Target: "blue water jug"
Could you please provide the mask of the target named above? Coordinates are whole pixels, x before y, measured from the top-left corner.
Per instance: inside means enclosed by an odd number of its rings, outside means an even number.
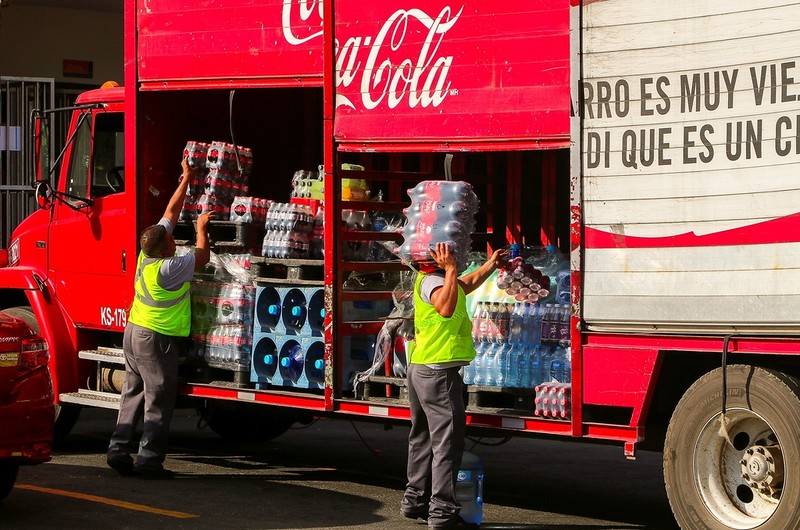
[[[460,515],[467,523],[481,524],[482,520],[483,492],[484,469],[483,460],[477,455],[465,451],[463,454],[461,465],[457,474],[456,498],[461,505]]]

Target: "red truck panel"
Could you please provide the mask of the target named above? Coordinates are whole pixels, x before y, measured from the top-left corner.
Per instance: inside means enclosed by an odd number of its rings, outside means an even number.
[[[525,142],[520,148],[566,147],[569,139],[569,7],[567,1],[515,0],[500,2],[456,2],[438,1],[400,5],[394,2],[363,2],[356,0],[340,0],[335,3],[337,58],[335,137],[342,143],[385,142]]]
[[[162,0],[158,2],[139,0],[137,4],[138,36],[138,72],[140,81],[177,80],[207,80],[283,78],[317,78],[320,85],[322,74],[322,25],[321,2],[285,2],[281,0],[252,0],[232,3],[220,2],[197,2],[190,0]]]

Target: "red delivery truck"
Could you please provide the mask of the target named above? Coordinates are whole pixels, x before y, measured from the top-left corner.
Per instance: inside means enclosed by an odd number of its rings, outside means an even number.
[[[637,448],[663,450],[666,488],[678,524],[688,529],[790,529],[800,518],[800,490],[792,472],[800,432],[797,303],[794,286],[793,171],[797,163],[797,103],[792,45],[798,3],[694,5],[664,11],[652,2],[456,2],[423,0],[416,4],[266,0],[200,8],[185,0],[152,3],[125,2],[125,85],[85,93],[76,102],[66,150],[48,160],[47,112],[39,117],[39,209],[15,230],[0,276],[2,306],[27,308],[49,344],[62,436],[82,405],[115,407],[122,361],[119,347],[131,297],[138,231],[157,220],[175,184],[181,154],[188,141],[221,142],[253,151],[247,194],[280,205],[263,223],[212,222],[211,238],[222,265],[197,277],[193,290],[193,354],[183,360],[182,398],[198,406],[218,433],[269,438],[312,415],[404,423],[409,417],[402,376],[403,336],[391,324],[407,297],[408,267],[384,250],[404,243],[396,224],[418,182],[450,178],[468,183],[480,199],[471,249],[482,252],[512,244],[522,260],[507,281],[495,277],[471,301],[479,363],[466,369],[468,427],[477,431],[616,443],[633,459]],[[296,209],[310,209],[318,222],[325,252],[316,255],[277,237],[269,221]],[[503,360],[514,383],[499,386],[485,368]],[[209,207],[189,197],[181,228],[191,244],[191,207]],[[218,272],[237,259],[248,274],[234,279]],[[250,291],[238,306],[223,295]],[[513,338],[520,317],[528,338]]]

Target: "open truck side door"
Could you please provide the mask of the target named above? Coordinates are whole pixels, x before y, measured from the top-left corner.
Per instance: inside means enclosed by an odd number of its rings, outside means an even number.
[[[77,326],[82,327],[121,330],[126,324],[126,311],[131,301],[136,248],[130,248],[129,242],[136,240],[127,233],[135,230],[134,214],[128,211],[129,196],[134,187],[125,182],[124,157],[124,116],[122,110],[114,111],[112,107],[99,105],[89,108],[78,108],[73,111],[68,142],[54,191],[53,212],[49,238],[49,273],[59,299]]]

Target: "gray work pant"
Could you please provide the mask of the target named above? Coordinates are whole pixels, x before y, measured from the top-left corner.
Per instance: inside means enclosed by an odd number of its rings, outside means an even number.
[[[162,467],[166,454],[168,434],[176,402],[179,352],[185,340],[181,337],[168,336],[128,322],[124,333],[123,342],[126,376],[122,391],[117,424],[108,449],[108,458],[125,458],[137,452],[136,467],[153,469]],[[133,438],[138,424],[142,417],[144,422],[138,452]]]
[[[436,370],[423,365],[409,364],[407,370],[408,391],[412,426],[409,435],[407,474],[408,481],[401,506],[403,512],[418,512],[429,504],[428,525],[442,525],[453,519],[460,512],[460,505],[456,499],[456,483],[465,443],[466,419],[463,397],[463,382],[458,367]]]

